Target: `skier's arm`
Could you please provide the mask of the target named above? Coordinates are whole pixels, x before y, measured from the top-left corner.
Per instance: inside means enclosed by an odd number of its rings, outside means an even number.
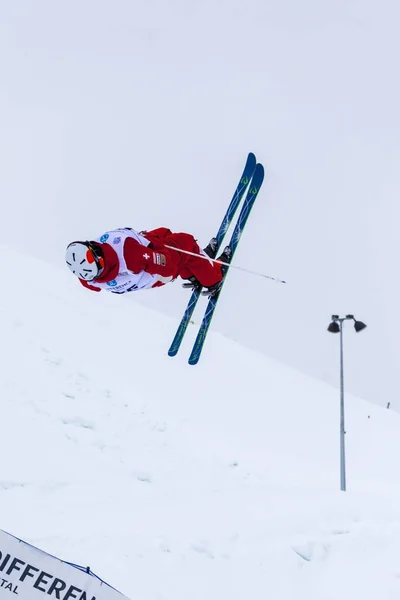
[[[161,244],[157,244],[157,248],[146,247],[135,240],[131,238],[127,238],[124,247],[124,256],[128,269],[134,273],[138,273],[143,270],[150,274],[156,274],[165,277],[176,277],[178,270],[179,254],[166,248]]]
[[[101,289],[97,287],[92,286],[87,282],[85,280],[79,279],[80,283],[86,288],[92,291],[99,292],[101,291]]]

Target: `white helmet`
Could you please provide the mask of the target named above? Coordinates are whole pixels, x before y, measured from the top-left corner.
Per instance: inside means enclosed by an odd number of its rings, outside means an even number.
[[[104,269],[104,260],[97,245],[88,241],[83,242],[78,241],[70,243],[66,250],[66,255],[65,260],[70,270],[79,278],[90,282],[100,276]]]

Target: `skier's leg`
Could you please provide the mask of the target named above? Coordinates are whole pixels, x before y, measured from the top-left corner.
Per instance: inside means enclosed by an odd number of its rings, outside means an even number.
[[[222,274],[220,266],[207,259],[204,254],[200,257],[185,254],[181,252],[181,264],[179,270],[179,276],[184,279],[196,278],[202,286],[209,287],[214,285],[222,279]],[[178,249],[184,250],[198,254],[202,252],[195,239],[192,235],[184,233],[175,233],[162,240],[167,244],[175,246]]]
[[[221,280],[211,286],[208,286],[208,290],[202,293],[211,297],[216,296],[219,292],[221,288],[223,283],[223,279],[225,276],[229,268],[226,263],[230,263],[232,258],[232,249],[228,244],[224,249],[222,254],[216,259],[226,264],[220,266],[222,275]]]
[[[202,258],[197,258],[193,257],[187,267],[191,272],[191,273],[202,285],[206,287],[210,287],[221,281],[223,276],[220,266],[206,259]]]

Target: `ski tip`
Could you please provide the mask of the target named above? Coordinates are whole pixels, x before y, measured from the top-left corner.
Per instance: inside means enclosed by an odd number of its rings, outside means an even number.
[[[203,347],[203,346],[197,347],[199,346],[195,346],[192,350],[188,360],[188,364],[192,366],[196,365],[199,361]]]
[[[253,176],[252,182],[253,182],[257,181],[259,186],[263,183],[265,175],[265,172],[264,167],[261,163],[257,163]]]
[[[171,357],[177,356],[176,355],[178,351],[177,349],[170,349],[168,352],[168,356]]]
[[[251,152],[248,156],[246,165],[245,170],[251,171],[253,174],[256,168],[257,162],[256,156],[252,153]]]

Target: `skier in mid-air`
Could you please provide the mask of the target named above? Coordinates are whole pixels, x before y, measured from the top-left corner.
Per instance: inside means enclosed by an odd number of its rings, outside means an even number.
[[[76,241],[69,244],[66,250],[66,262],[70,270],[77,276],[84,287],[97,292],[104,290],[119,294],[162,286],[180,277],[186,281],[182,286],[193,289],[205,286],[210,297],[215,295],[219,290],[228,267],[211,261],[216,257],[218,243],[216,238],[212,238],[207,247],[201,250],[193,236],[187,233],[173,233],[164,226],[153,230],[138,232],[130,228],[124,228],[108,231],[93,241]],[[228,245],[217,260],[229,263],[232,255],[231,249]]]

